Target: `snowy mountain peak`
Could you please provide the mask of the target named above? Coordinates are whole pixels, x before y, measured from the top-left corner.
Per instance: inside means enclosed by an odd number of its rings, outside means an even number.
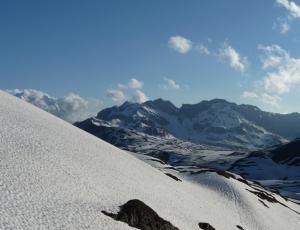
[[[148,106],[154,109],[167,113],[178,113],[179,111],[179,109],[173,104],[169,101],[168,101],[160,98],[152,101],[148,101],[144,103],[143,102],[143,106]]]
[[[227,107],[231,105],[237,105],[233,103],[231,103],[223,99],[213,99],[211,100],[205,100],[200,102],[196,104],[183,104],[180,109],[180,112],[185,116],[191,117],[191,118],[197,115],[203,111],[204,111],[213,107],[218,108],[216,107],[221,108],[227,106]]]
[[[200,144],[207,144],[211,145],[237,149],[254,149],[282,143],[288,139],[300,136],[300,126],[297,122],[295,127],[290,121],[290,115],[275,114],[262,111],[256,107],[249,105],[238,105],[222,99],[215,99],[194,104],[183,104],[179,109],[169,101],[161,99],[157,99],[143,103],[134,103],[126,102],[120,106],[116,106],[102,110],[98,114],[96,118],[108,122],[118,123],[119,127],[132,129],[144,133],[151,135],[155,133],[164,137],[175,137],[182,140]],[[300,116],[293,115],[291,119],[300,123]]]

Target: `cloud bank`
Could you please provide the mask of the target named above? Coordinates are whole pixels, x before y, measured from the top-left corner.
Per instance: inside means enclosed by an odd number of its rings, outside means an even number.
[[[70,93],[66,96],[59,98],[53,97],[48,94],[41,91],[36,90],[32,89],[15,89],[11,90],[6,90],[7,92],[44,110],[50,113],[67,121],[72,123],[76,121],[82,120],[90,116],[99,111],[102,106],[102,102],[96,99],[85,99],[74,93]]]
[[[134,78],[132,78],[128,81],[127,85],[121,83],[117,84],[117,89],[108,89],[106,94],[109,98],[115,102],[120,103],[121,103],[128,99],[133,102],[142,103],[148,100],[148,98],[142,90],[144,83]],[[127,95],[129,92],[132,96],[131,97]]]

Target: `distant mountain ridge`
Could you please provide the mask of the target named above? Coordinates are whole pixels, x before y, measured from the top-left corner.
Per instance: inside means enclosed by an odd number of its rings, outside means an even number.
[[[250,105],[238,105],[222,99],[216,99],[195,104],[184,104],[179,108],[174,105],[169,101],[158,99],[139,104],[139,103],[124,102],[121,106],[114,106],[100,111],[95,118],[109,123],[115,127],[127,128],[150,135],[159,136],[164,138],[173,137],[198,144],[204,144],[237,149],[241,148],[246,149],[256,149],[278,144],[300,137],[300,113],[282,114],[273,113],[262,111],[257,107]]]

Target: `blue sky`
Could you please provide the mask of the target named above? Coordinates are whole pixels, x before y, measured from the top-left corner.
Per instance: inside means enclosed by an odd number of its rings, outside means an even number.
[[[91,98],[102,101],[103,107],[121,103],[125,100],[141,101],[161,97],[170,100],[178,105],[185,103],[195,103],[205,99],[222,98],[239,103],[247,103],[257,105],[263,109],[276,112],[300,111],[299,99],[300,95],[300,0],[253,0],[249,1],[231,0],[150,0],[105,0],[91,1],[67,0],[39,1],[5,0],[0,2],[0,77],[2,89],[36,89],[57,97],[62,97],[72,92],[83,98]]]

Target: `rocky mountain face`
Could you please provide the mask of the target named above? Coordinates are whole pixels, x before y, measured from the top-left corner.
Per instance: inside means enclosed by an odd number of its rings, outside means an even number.
[[[289,143],[281,145],[275,148],[271,148],[268,153],[272,160],[278,163],[283,164],[294,166],[300,166],[300,139],[298,138],[293,141]]]
[[[162,138],[175,138],[197,144],[203,144],[217,146],[229,149],[257,149],[282,143],[300,136],[300,114],[295,113],[291,114],[278,114],[265,112],[256,107],[248,105],[239,105],[219,99],[208,101],[203,101],[197,104],[185,104],[178,108],[168,101],[159,99],[152,101],[148,101],[142,104],[126,102],[120,106],[116,106],[100,111],[94,119],[97,119],[99,123],[105,122],[106,126],[128,129],[154,136]],[[84,129],[83,124],[88,122],[84,121],[75,124]]]
[[[91,118],[79,123],[75,123],[76,126],[118,147],[127,151],[144,155],[152,156],[172,165],[206,165],[213,166],[214,163],[224,161],[223,166],[228,165],[227,161],[232,162],[237,158],[231,159],[226,155],[232,153],[232,151],[223,151],[222,148],[201,144],[197,144],[170,136],[157,136],[151,135],[131,129],[112,125],[111,123],[95,118]],[[211,159],[214,152],[223,153],[227,156],[226,160],[219,156]],[[205,159],[207,155],[210,155],[210,160]]]

